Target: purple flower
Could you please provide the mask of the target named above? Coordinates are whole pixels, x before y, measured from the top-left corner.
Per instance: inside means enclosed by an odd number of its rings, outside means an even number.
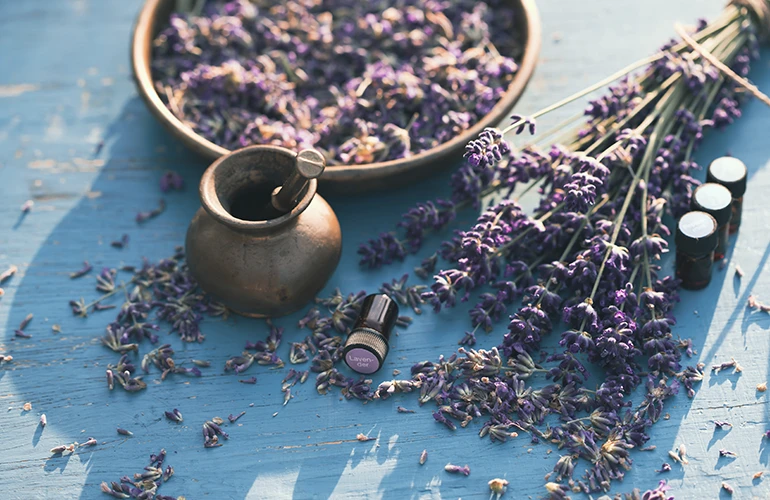
[[[160,179],[160,187],[161,191],[165,193],[171,191],[181,191],[184,186],[184,182],[182,177],[177,173],[173,171],[168,171],[162,175]]]

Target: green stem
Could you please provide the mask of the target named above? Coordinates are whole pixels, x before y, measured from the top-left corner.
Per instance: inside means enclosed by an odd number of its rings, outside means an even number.
[[[666,56],[666,52],[660,52],[656,54],[632,63],[627,66],[590,86],[567,97],[532,114],[529,118],[534,119],[549,113],[598,90],[623,77],[639,68],[659,60]],[[723,29],[739,17],[739,10],[734,7],[725,8],[726,20],[718,20],[697,33],[693,37],[697,42],[707,38],[712,34]],[[512,131],[526,121],[524,120],[518,120],[501,131],[504,135]],[[680,42],[670,49],[672,52],[678,52],[690,48],[686,43]]]
[[[656,111],[651,114],[652,120],[646,119],[636,130],[640,133],[656,119],[658,119],[655,129],[651,132],[649,141],[642,159],[629,187],[620,211],[615,219],[613,232],[590,295],[588,301],[592,302],[598,289],[607,262],[621,230],[625,216],[637,187],[645,171],[651,167],[653,152],[657,150],[660,131],[667,126],[676,109],[671,103],[678,104],[677,96],[684,90],[681,82],[669,90],[656,107]]]

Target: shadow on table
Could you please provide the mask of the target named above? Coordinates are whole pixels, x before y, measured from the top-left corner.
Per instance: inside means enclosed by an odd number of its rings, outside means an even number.
[[[77,459],[87,472],[80,498],[101,498],[97,484],[141,471],[149,455],[165,447],[177,476],[160,493],[183,492],[193,499],[207,495],[219,498],[355,495],[357,482],[369,481],[360,488],[371,493],[375,480],[380,495],[395,498],[409,488],[413,497],[442,487],[461,488],[455,477],[436,479],[442,464],[452,459],[473,461],[492,477],[526,469],[532,484],[522,485],[518,492],[542,494],[542,476],[556,460],[544,461],[516,443],[510,453],[492,453],[498,445],[478,440],[473,429],[456,433],[448,445],[445,430],[433,424],[427,410],[395,418],[394,404],[417,406],[413,398],[371,405],[338,400],[338,394],[319,397],[310,382],[297,389],[297,398],[286,407],[281,407],[280,381],[286,371],[250,368],[259,381],[256,387],[238,383],[239,376],[221,373],[225,359],[242,351],[244,341],[264,337],[264,323],[243,318],[204,321],[209,340],[199,345],[183,344],[175,337],[161,337],[177,349],[177,359],[201,358],[213,361],[201,379],[170,378],[160,385],[157,372],[147,376],[149,388],[140,395],[106,390],[103,370],[118,357],[95,342],[115,311],[100,312],[84,319],[71,316],[66,301],[77,297],[96,298],[93,277],[101,267],[167,258],[182,241],[188,223],[199,205],[196,186],[205,163],[188,153],[154,122],[140,101],[132,99],[108,133],[105,160],[92,181],[90,192],[100,196],[82,198],[59,222],[33,258],[11,304],[9,325],[17,325],[28,312],[60,324],[63,334],[48,336],[37,318],[33,324],[39,343],[12,339],[13,328],[6,328],[6,344],[11,344],[17,368],[0,371],[0,377],[10,377],[18,395],[34,395],[37,406],[48,414],[49,426],[32,437],[33,456],[46,457],[51,447],[95,436],[101,444],[93,449],[79,449],[73,456],[47,457],[43,470],[61,475]],[[360,272],[356,262],[357,243],[393,227],[398,215],[417,201],[443,196],[448,174],[417,183],[405,182],[402,190],[356,197],[332,197],[328,199],[339,215],[345,238],[342,263],[326,290],[338,286],[347,292],[386,281],[419,263],[422,254],[411,258],[404,264],[373,272]],[[691,338],[699,351],[710,337],[711,350],[683,363],[711,362],[725,336],[736,333],[738,320],[744,335],[751,324],[767,330],[770,320],[749,313],[742,307],[769,256],[766,249],[755,274],[747,275],[734,291],[738,304],[718,333],[709,331],[725,280],[718,271],[708,289],[697,293],[683,292],[675,334]],[[418,336],[408,333],[394,339],[393,351],[376,382],[388,378],[395,367],[406,373],[412,363],[455,349],[456,337],[448,339],[444,331],[467,319],[463,307],[442,316],[423,314]],[[634,454],[635,466],[618,490],[652,487],[649,473],[667,459],[667,451],[675,447],[678,428],[691,410],[691,400],[681,393],[665,410],[671,415],[650,431],[657,451]],[[702,163],[740,146],[767,139],[749,124],[756,105],[725,134],[712,134],[698,157]],[[168,168],[180,172],[188,185],[183,192],[163,195],[169,204],[165,214],[139,227],[133,220],[135,213],[157,206],[159,176]],[[203,420],[246,410],[247,415],[228,429],[232,438],[217,450],[203,449],[198,429]],[[432,469],[415,467],[421,449],[439,447]],[[88,277],[70,281],[66,273],[78,268],[82,260],[90,260],[96,269]],[[293,327],[299,314],[278,321],[287,328],[285,343],[305,336]],[[360,422],[371,422],[380,438],[377,442],[357,443],[354,436],[370,428]],[[178,407],[186,418],[180,426],[164,420],[163,411]],[[742,156],[754,176],[761,163],[748,149]],[[108,246],[126,232],[132,239],[122,252]],[[709,376],[709,384],[736,383],[732,375]],[[116,425],[132,430],[135,437],[124,439],[115,434]],[[62,293],[38,299],[40,288],[55,287]],[[480,338],[480,348],[496,345],[499,335]],[[680,464],[662,478],[681,478],[685,473]],[[770,74],[765,63],[756,79],[770,83]],[[716,431],[708,445],[709,449],[729,432]],[[546,350],[556,349],[556,334],[543,345]],[[461,214],[457,225],[467,225],[473,214]],[[763,441],[759,460],[767,464],[768,454]],[[460,453],[472,445],[479,453]],[[15,229],[23,236],[26,220]],[[402,461],[401,450],[412,449]],[[543,455],[545,446],[533,447]],[[729,464],[717,463],[717,471]]]
[[[26,443],[31,443],[30,455],[44,460],[43,470],[72,491],[71,481],[79,482],[78,471],[64,471],[76,464],[85,472],[80,498],[102,498],[98,484],[142,471],[150,454],[165,448],[177,475],[160,493],[184,492],[189,497],[235,498],[269,496],[270,490],[324,498],[331,495],[343,474],[351,474],[364,464],[374,470],[386,463],[394,469],[398,451],[387,443],[397,432],[377,427],[383,444],[359,443],[354,439],[369,412],[357,402],[338,401],[338,393],[324,397],[316,395],[312,379],[296,389],[297,398],[282,408],[281,380],[287,370],[270,370],[256,365],[241,377],[221,372],[226,359],[241,352],[245,341],[264,338],[266,329],[263,321],[236,317],[225,321],[205,319],[202,327],[209,338],[202,344],[183,344],[176,336],[166,337],[169,325],[161,324],[161,342],[169,342],[176,350],[176,362],[197,358],[213,361],[201,379],[171,376],[161,384],[155,370],[145,377],[149,388],[137,394],[107,390],[104,369],[120,357],[97,343],[106,325],[114,319],[116,310],[92,313],[88,318],[73,317],[67,301],[83,297],[87,302],[99,296],[93,281],[101,268],[140,263],[145,256],[152,262],[173,255],[174,247],[183,243],[188,223],[199,206],[197,182],[207,164],[184,149],[152,119],[142,103],[136,98],[127,102],[119,118],[106,133],[104,150],[73,162],[92,167],[71,175],[90,176],[89,196],[82,196],[65,214],[38,248],[15,292],[3,340],[16,361],[0,371],[0,377],[9,377],[15,394],[34,401],[34,414],[46,412],[49,424],[44,430],[39,425]],[[326,292],[339,285],[344,291],[363,289],[403,273],[392,268],[372,273],[359,273],[356,253],[358,242],[393,227],[399,215],[417,201],[444,194],[448,173],[418,183],[405,181],[402,189],[385,193],[331,197],[345,235],[343,259]],[[227,429],[231,437],[220,449],[203,449],[199,427],[205,420],[245,410],[248,414]],[[184,192],[161,194],[157,180],[168,169],[178,171],[186,181]],[[52,455],[47,450],[64,443],[83,442],[93,435],[100,443],[92,448],[77,448],[74,454]],[[135,213],[156,207],[161,196],[167,203],[166,212],[140,226],[134,221]],[[40,198],[57,189],[60,171],[41,172]],[[301,313],[278,321],[288,329],[282,347],[307,335],[293,327]],[[15,339],[13,330],[29,312],[36,316],[28,329],[33,339]],[[18,238],[33,227],[33,218],[47,216],[33,210],[14,226]],[[178,426],[165,420],[162,412],[178,407],[186,420]],[[83,278],[70,280],[67,274],[80,268],[86,259],[95,269]],[[109,245],[123,234],[131,236],[128,246],[120,251]],[[237,383],[253,374],[259,379],[256,386]],[[127,439],[115,433],[119,425],[135,434]],[[348,416],[330,419],[322,413],[349,412]],[[284,472],[295,475],[296,485],[285,481]],[[285,484],[270,484],[266,477],[279,477]],[[139,347],[142,355],[152,348],[146,342]],[[51,333],[53,323],[60,325],[61,334]],[[118,283],[131,275],[119,272]],[[119,306],[123,300],[105,301]]]

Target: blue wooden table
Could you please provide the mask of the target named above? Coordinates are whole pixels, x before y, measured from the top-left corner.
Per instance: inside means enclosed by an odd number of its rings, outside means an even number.
[[[103,371],[116,357],[97,340],[113,316],[107,311],[84,319],[72,316],[67,303],[71,298],[96,298],[93,275],[73,281],[67,275],[87,259],[97,269],[168,257],[183,240],[187,225],[198,205],[196,183],[206,164],[186,151],[155,122],[137,96],[129,72],[127,43],[140,0],[26,0],[0,3],[0,272],[12,263],[20,268],[0,299],[0,354],[11,354],[15,360],[0,367],[0,406],[7,407],[0,426],[0,498],[101,498],[99,483],[142,470],[151,454],[164,447],[177,474],[160,492],[189,498],[489,498],[487,481],[498,476],[512,482],[507,498],[541,498],[545,474],[552,469],[559,452],[521,437],[501,446],[477,437],[478,423],[453,433],[432,421],[430,407],[419,408],[409,395],[367,404],[317,394],[311,382],[295,387],[295,398],[284,408],[279,384],[286,371],[253,366],[245,375],[258,377],[257,385],[240,384],[237,375],[223,373],[224,360],[241,352],[245,341],[263,339],[265,322],[240,318],[204,321],[205,342],[192,345],[161,333],[178,350],[177,359],[199,358],[213,361],[201,378],[172,377],[161,383],[157,371],[148,376],[148,389],[138,394],[107,390]],[[698,353],[691,361],[711,364],[735,357],[743,367],[742,374],[708,374],[693,400],[680,393],[665,410],[670,416],[654,426],[651,443],[657,450],[633,453],[635,467],[613,491],[653,488],[661,477],[668,479],[677,498],[718,498],[722,479],[736,487],[736,498],[770,498],[770,479],[752,480],[752,474],[768,468],[768,394],[754,388],[770,376],[770,316],[744,308],[750,293],[770,301],[768,207],[770,180],[770,110],[753,101],[745,107],[744,117],[723,133],[709,135],[696,158],[702,163],[729,152],[746,160],[750,173],[743,225],[731,244],[730,267],[718,273],[706,291],[682,294],[675,334],[693,338]],[[546,0],[539,2],[545,31],[541,63],[517,110],[522,113],[534,111],[651,52],[673,33],[672,23],[717,15],[724,0],[619,2]],[[373,291],[383,282],[410,270],[424,255],[374,273],[358,269],[356,251],[359,242],[391,227],[400,213],[416,201],[445,194],[447,174],[400,190],[366,197],[330,198],[344,229],[344,258],[326,290]],[[394,368],[406,373],[413,363],[453,352],[467,322],[466,307],[439,315],[426,312],[392,342],[392,351],[375,382],[389,379]],[[169,168],[183,174],[188,189],[165,196],[169,209],[159,217],[139,227],[134,214],[158,206],[158,178]],[[206,419],[247,411],[228,431],[232,437],[219,449],[203,449],[200,426]],[[655,472],[679,443],[686,443],[691,462],[663,475]],[[766,50],[750,75],[760,88],[770,91],[770,51]],[[92,436],[99,444],[54,458],[48,451],[56,445],[84,441]],[[281,355],[288,359],[288,341],[302,338],[294,316],[276,321],[287,329]],[[14,329],[28,313],[34,313],[29,339],[14,338]],[[480,335],[479,348],[496,346],[506,327],[500,324],[489,336]],[[442,468],[447,462],[470,465],[470,477],[448,475]],[[544,128],[575,112],[579,104],[540,121]],[[162,414],[175,407],[184,414],[183,424],[172,424]],[[109,244],[126,232],[132,239],[125,250],[114,249]],[[731,431],[714,431],[714,419],[732,421]],[[737,460],[719,459],[720,447],[739,453]],[[732,266],[739,263],[746,273],[742,280],[734,278]],[[22,217],[20,206],[31,198],[35,207]],[[117,425],[135,433],[128,438],[115,434]],[[430,452],[426,465],[417,464],[421,450]],[[396,413],[398,404],[417,411],[413,414]],[[47,414],[47,428],[37,425],[41,413]],[[358,443],[358,432],[377,439]],[[467,224],[474,214],[466,213],[458,224]]]

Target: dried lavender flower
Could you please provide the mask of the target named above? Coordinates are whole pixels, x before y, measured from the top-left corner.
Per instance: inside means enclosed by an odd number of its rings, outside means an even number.
[[[737,454],[729,450],[725,449],[720,449],[719,452],[719,457],[737,458]]]
[[[733,373],[737,373],[742,371],[742,369],[734,357],[730,361],[724,362],[718,365],[712,365],[711,369],[716,375],[722,370],[728,368],[734,368]]]
[[[228,417],[228,419],[230,423],[234,423],[241,417],[247,413],[244,411],[243,411],[237,415],[230,414]]]
[[[740,265],[736,264],[735,269],[735,276],[740,279],[741,278],[744,276],[744,272],[741,267]]]
[[[239,382],[245,384],[256,384],[257,382],[257,378],[254,376],[253,376],[248,379],[239,379]]]
[[[670,450],[668,453],[669,457],[677,463],[682,463],[682,461],[679,455],[676,451]]]
[[[721,489],[725,490],[729,495],[732,495],[734,492],[734,488],[728,483],[723,481],[721,484]]]
[[[509,483],[506,479],[496,478],[489,481],[488,484],[491,492],[496,494],[497,498],[498,498],[504,494]]]
[[[655,471],[655,472],[662,473],[671,471],[672,469],[671,465],[667,463],[663,463],[661,467],[661,469]]]
[[[89,437],[87,441],[83,443],[79,444],[79,447],[90,447],[94,446],[98,443],[96,439],[92,437]]]
[[[13,265],[10,265],[6,270],[1,273],[0,274],[0,285],[1,285],[11,278],[12,276],[16,274],[18,270],[17,266]]]
[[[462,474],[466,476],[470,475],[470,469],[467,465],[463,466],[454,465],[450,463],[444,467],[445,471],[452,473]]]
[[[73,279],[79,278],[89,273],[93,268],[89,263],[88,261],[84,261],[83,266],[80,270],[70,273],[70,278]]]
[[[199,367],[210,367],[211,363],[208,361],[193,359],[190,361],[195,365]]]
[[[419,461],[420,465],[424,465],[426,462],[428,458],[428,454],[427,449],[424,449],[421,453],[419,459]]]
[[[162,199],[160,199],[158,207],[152,210],[138,213],[135,218],[137,223],[141,224],[160,215],[165,211],[166,207],[166,202]]]
[[[164,414],[167,419],[171,421],[176,423],[180,423],[183,422],[183,417],[181,413],[178,409],[174,409],[171,411],[165,411]]]
[[[74,450],[74,445],[60,445],[51,449],[50,452],[52,454],[61,454],[66,451],[70,451],[70,452]]]
[[[30,212],[32,208],[34,205],[34,201],[30,200],[28,200],[23,203],[21,207],[21,212],[26,214],[26,213]]]
[[[356,439],[359,441],[364,442],[374,440],[376,440],[376,437],[371,437],[361,433],[360,433],[356,435]]]
[[[39,422],[39,425],[44,428],[47,424],[47,418],[45,414],[41,414]]]
[[[411,410],[403,407],[398,405],[396,409],[398,413],[415,413],[415,410]]]
[[[125,429],[119,427],[115,429],[119,435],[130,436],[128,437],[133,436],[133,433]]]
[[[211,448],[223,446],[219,440],[220,435],[225,439],[229,439],[229,435],[216,423],[213,421],[207,421],[203,424],[204,448]]]
[[[313,146],[324,152],[330,164],[358,164],[407,158],[446,142],[474,124],[494,107],[519,68],[511,56],[520,54],[520,31],[511,29],[514,11],[506,4],[460,0],[428,6],[419,3],[402,6],[367,2],[351,3],[334,0],[319,10],[318,5],[292,1],[281,9],[266,9],[245,3],[210,3],[199,13],[174,12],[169,25],[158,33],[153,44],[153,76],[158,94],[170,111],[198,134],[223,147],[234,150],[251,144],[272,144],[297,149]],[[508,151],[497,147],[478,152],[479,161],[498,161]],[[236,99],[240,95],[254,96],[246,102]],[[430,214],[419,218],[430,224]]]
[[[688,464],[689,462],[686,457],[686,447],[684,443],[681,443],[678,449],[678,454],[680,459],[683,464]]]
[[[22,321],[19,326],[17,330],[23,330],[27,327],[34,317],[32,313],[29,313]]]
[[[112,240],[111,245],[113,248],[122,249],[126,247],[129,241],[129,235],[127,234],[123,234],[120,240],[113,241]]]
[[[162,175],[159,182],[161,191],[165,193],[173,190],[179,191],[183,190],[184,184],[183,178],[176,172],[172,171],[168,171]]]

